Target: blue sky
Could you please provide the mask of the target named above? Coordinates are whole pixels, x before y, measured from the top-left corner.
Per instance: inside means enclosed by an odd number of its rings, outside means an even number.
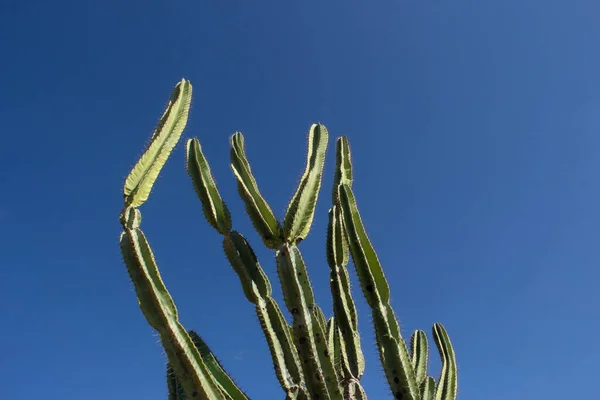
[[[198,136],[233,216],[234,227],[249,237],[281,300],[272,254],[263,247],[244,213],[228,163],[228,138],[236,129],[245,133],[248,156],[264,195],[281,218],[304,167],[306,132],[312,122],[323,121],[332,135],[322,191],[312,232],[301,246],[320,306],[332,314],[324,242],[333,168],[333,137],[348,135],[353,151],[356,196],[367,228],[391,285],[392,302],[406,338],[417,327],[429,332],[434,321],[444,322],[455,345],[459,366],[459,400],[600,398],[597,380],[599,283],[600,59],[598,51],[600,4],[593,0],[416,1],[244,2],[154,1],[3,1],[0,5],[0,118],[3,122],[0,152],[0,266],[0,339],[4,344],[0,365],[2,399],[166,399],[163,350],[140,312],[118,248],[123,181],[147,142],[176,82],[184,77],[194,84],[194,99],[185,137]],[[222,252],[219,235],[205,222],[185,168],[182,142],[159,177],[149,201],[142,208],[143,224],[185,326],[199,331],[242,387],[255,399],[283,399],[255,314]],[[388,389],[377,356],[368,308],[356,283],[354,287],[367,366],[363,382],[372,399],[389,398]],[[431,373],[437,376],[439,363],[434,360]]]

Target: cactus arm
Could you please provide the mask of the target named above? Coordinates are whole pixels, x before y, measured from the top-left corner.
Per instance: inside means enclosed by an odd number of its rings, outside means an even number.
[[[348,358],[348,347],[341,332],[341,330],[338,325],[334,336],[335,340],[335,352],[334,365],[338,374],[338,380],[340,381],[344,395],[344,399],[353,398],[352,395],[357,389],[356,385],[360,386],[358,378],[353,377],[352,370]]]
[[[227,258],[240,279],[244,292],[249,301],[255,304],[257,315],[270,350],[277,377],[283,389],[288,393],[294,393],[302,389],[303,381],[302,372],[296,350],[293,341],[291,330],[277,304],[271,296],[272,292],[271,285],[266,275],[258,262],[255,254],[250,245],[243,236],[236,231],[232,231],[229,235],[225,236],[223,245]]]
[[[343,220],[341,212],[341,207],[338,205],[333,205],[333,207],[329,210],[328,215],[329,218],[327,230],[326,246],[327,260],[330,267],[333,268],[336,266],[346,268],[349,261],[349,250],[348,243],[343,226]],[[352,318],[356,318],[356,309],[351,310]]]
[[[348,364],[347,349],[342,336],[336,322],[335,317],[331,317],[328,323],[328,341],[330,349],[330,354],[333,354],[333,361],[339,381],[341,384],[343,391],[343,399],[360,400],[366,400],[367,396],[360,383],[358,378],[354,378],[350,372],[350,368]]]
[[[353,259],[357,267],[357,272],[362,283],[367,283],[363,287],[366,299],[371,307],[378,305],[380,302],[385,304],[389,303],[390,295],[389,286],[385,277],[383,271],[376,254],[369,240],[361,220],[354,195],[350,186],[346,184],[340,184],[340,197],[343,219],[347,234],[349,245]]]
[[[359,381],[359,378],[356,378],[352,375],[348,360],[348,348],[346,345],[338,327],[335,334],[335,364],[334,364],[339,375],[339,380],[342,385],[344,399],[361,400],[366,400],[367,398],[366,394]]]
[[[330,284],[333,302],[334,315],[343,340],[343,366],[345,370],[345,377],[348,382],[351,378],[360,379],[364,371],[364,357],[362,353],[355,305],[350,290],[350,280],[346,265],[348,261],[348,249],[343,231],[341,217],[338,206],[334,206],[329,212],[329,219],[327,241],[327,258],[331,269],[330,276]]]
[[[216,357],[201,337],[195,331],[191,330],[188,333],[205,364],[222,391],[229,395],[232,400],[248,400],[248,398],[237,386],[226,372]],[[169,400],[187,400],[183,389],[176,376],[170,363],[167,363],[167,381],[169,392]]]
[[[421,383],[420,392],[421,390],[421,400],[434,400],[435,388],[435,380],[433,377],[429,376]]]
[[[319,123],[311,126],[308,135],[308,149],[307,154],[306,167],[297,189],[288,206],[283,223],[284,237],[289,243],[296,243],[304,238],[308,235],[314,216],[316,205],[321,184],[326,151],[327,150],[328,134],[326,127]]]
[[[184,389],[187,397],[205,400],[220,400],[226,398],[217,385],[200,356],[187,332],[179,322],[176,307],[162,280],[151,249],[143,233],[138,227],[124,229],[120,239],[122,254],[130,276],[134,284],[140,307],[148,322],[158,332],[170,362]]]
[[[277,268],[281,283],[284,297],[287,307],[293,317],[294,340],[300,356],[307,387],[313,398],[337,400],[342,398],[332,361],[328,351],[325,333],[321,328],[314,315],[314,297],[308,278],[305,265],[298,248],[294,245],[284,243],[281,248],[276,254]]]
[[[325,316],[321,308],[316,304],[314,304],[314,315],[316,319],[316,320],[319,324],[320,328],[325,332],[327,332],[327,326],[328,324]]]
[[[168,400],[186,400],[185,392],[184,391],[176,376],[172,366],[167,362],[167,378],[168,396]]]
[[[435,400],[456,400],[457,392],[457,367],[455,353],[448,335],[442,324],[436,323],[433,327],[433,334],[442,362],[442,368],[439,380],[436,389],[435,396]]]
[[[341,360],[341,354],[339,338],[339,328],[335,320],[335,317],[331,317],[327,322],[326,331],[328,351],[331,357],[338,381],[342,380],[344,375],[343,372]]]
[[[351,152],[349,142],[347,138],[343,136],[336,139],[336,165],[334,175],[334,180],[332,194],[332,204],[337,205],[339,201],[339,195],[338,188],[341,183],[345,183],[351,186],[353,178],[352,175]]]
[[[228,235],[224,236],[223,245],[224,251],[230,263],[237,274],[245,294],[249,301],[256,304],[259,298],[267,298],[272,296],[272,288],[269,280],[259,263],[255,254],[252,248],[245,238],[238,231],[231,231]]]
[[[153,253],[145,236],[139,227],[141,222],[141,213],[137,208],[147,200],[155,181],[186,126],[192,95],[192,87],[189,81],[182,80],[176,85],[168,105],[144,153],[127,177],[124,187],[125,207],[120,217],[124,230],[120,237],[121,252],[130,277],[134,285],[140,308],[150,326],[158,332],[170,364],[168,376],[171,396],[182,394],[172,378],[176,375],[187,397],[205,400],[218,400],[231,398],[220,390],[195,347],[187,332],[179,322],[176,307],[162,280]]]
[[[230,213],[226,205],[223,201],[218,191],[208,163],[202,151],[199,140],[196,137],[188,140],[186,148],[186,166],[196,192],[201,201],[204,214],[207,220],[220,234],[225,235],[232,229],[232,223]]]
[[[153,185],[167,159],[180,137],[186,125],[192,96],[192,87],[189,81],[182,79],[175,87],[168,105],[156,129],[146,150],[126,179],[124,187],[125,202],[127,206],[138,207],[146,201]]]
[[[231,146],[231,167],[238,182],[238,190],[246,206],[246,210],[251,219],[253,225],[261,237],[266,246],[271,249],[276,249],[281,243],[281,227],[272,210],[261,194],[246,157],[244,146],[244,139],[241,133],[237,132],[230,138]]]
[[[296,348],[293,339],[293,331],[285,319],[278,304],[273,298],[270,297],[258,303],[256,307],[260,322],[266,337],[275,367],[276,374],[282,387],[289,398],[302,399],[308,396],[303,374]]]
[[[417,384],[421,385],[421,383],[427,378],[428,358],[428,346],[427,337],[424,331],[420,330],[416,330],[411,337],[411,362],[416,375]]]
[[[336,347],[335,362],[336,370],[340,370],[339,371],[340,378],[339,379],[343,386],[348,383],[352,379],[354,379],[349,365],[348,354],[349,353],[347,344],[346,344],[340,328],[336,321],[337,328],[335,333]]]
[[[219,361],[202,338],[194,331],[190,330],[188,333],[194,344],[200,354],[208,369],[223,392],[230,396],[232,400],[248,400],[248,398],[236,384],[233,380],[227,373]]]
[[[400,334],[399,326],[389,302],[389,288],[379,261],[364,229],[352,190],[348,184],[341,183],[339,193],[345,230],[347,234],[350,250],[365,298],[372,310],[373,319],[380,356],[386,375],[389,384],[394,396],[406,400],[418,400],[420,396],[415,374],[410,359],[406,345]]]

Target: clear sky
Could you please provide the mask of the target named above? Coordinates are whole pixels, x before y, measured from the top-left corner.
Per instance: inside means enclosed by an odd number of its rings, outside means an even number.
[[[334,137],[348,135],[353,151],[356,195],[362,215],[391,285],[392,302],[406,338],[418,327],[430,333],[433,322],[443,322],[456,348],[459,366],[459,400],[598,399],[599,310],[600,104],[600,3],[594,0],[314,1],[75,1],[0,1],[0,112],[2,139],[0,150],[0,342],[0,397],[7,400],[37,398],[64,400],[166,399],[164,352],[140,311],[118,248],[123,181],[145,146],[176,82],[185,76],[195,88],[188,128],[142,209],[145,229],[185,327],[198,330],[244,390],[254,399],[283,399],[257,319],[221,249],[221,238],[206,222],[184,167],[183,139],[198,136],[232,214],[234,227],[249,238],[274,285],[276,299],[281,299],[272,253],[264,248],[245,215],[228,162],[229,136],[238,129],[245,134],[248,155],[263,194],[281,219],[304,167],[306,134],[310,124],[321,120],[331,133],[323,187],[311,233],[301,245],[319,304],[332,315],[324,246],[332,180]],[[357,283],[353,285],[366,360],[364,385],[373,400],[390,397],[377,356],[368,308]],[[431,371],[437,377],[439,362],[434,360]]]

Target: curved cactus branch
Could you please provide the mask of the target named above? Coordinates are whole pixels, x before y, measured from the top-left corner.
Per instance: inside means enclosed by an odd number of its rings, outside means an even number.
[[[455,400],[457,395],[457,368],[455,354],[452,344],[446,331],[442,324],[436,323],[433,327],[433,334],[442,362],[442,368],[436,389],[435,396],[435,400]]]
[[[351,151],[348,139],[344,135],[336,139],[336,165],[334,175],[334,180],[332,194],[332,204],[336,206],[339,202],[339,185],[343,183],[347,184],[351,186],[353,178],[352,174]]]
[[[159,173],[179,139],[186,125],[192,96],[192,87],[189,81],[183,79],[175,87],[168,105],[156,129],[146,150],[127,178],[124,187],[125,202],[126,206],[139,207],[146,201],[157,178]]]
[[[421,395],[421,400],[434,400],[435,390],[435,380],[433,377],[429,376],[421,383],[420,389]]]
[[[237,385],[225,370],[217,358],[202,338],[195,331],[191,330],[188,333],[194,344],[200,354],[208,369],[223,392],[230,396],[232,400],[249,400],[246,395]]]
[[[167,378],[168,396],[168,400],[187,400],[183,388],[178,380],[172,367],[170,363],[167,363]]]
[[[411,362],[416,375],[417,384],[421,384],[427,377],[428,361],[428,346],[427,337],[424,331],[420,330],[416,330],[411,337]]]
[[[314,313],[314,317],[316,321],[319,325],[320,329],[327,334],[327,327],[328,323],[324,314],[321,308],[315,302],[313,311]],[[329,336],[325,336],[323,337],[327,337]],[[329,344],[329,342],[326,343]]]
[[[120,219],[124,230],[120,237],[120,245],[123,258],[135,288],[140,308],[149,324],[158,332],[172,369],[168,375],[170,386],[173,384],[172,373],[176,375],[187,397],[208,400],[231,399],[228,395],[222,391],[211,375],[187,332],[180,323],[175,305],[161,278],[153,253],[145,236],[139,227],[141,223],[141,213],[137,208],[147,200],[156,179],[172,150],[177,143],[186,124],[192,95],[192,87],[188,81],[183,80],[176,85],[169,104],[160,121],[146,150],[127,178],[124,187],[125,207],[121,214]],[[176,389],[173,395],[178,395]]]
[[[230,263],[237,274],[245,294],[249,301],[256,304],[258,299],[271,297],[272,293],[272,288],[269,280],[259,263],[257,258],[252,248],[245,238],[238,231],[233,231],[224,236],[223,245],[224,251]]]
[[[220,400],[226,398],[221,391],[200,356],[187,332],[180,323],[175,305],[162,280],[151,249],[142,231],[138,228],[126,228],[120,239],[122,254],[130,276],[134,284],[140,307],[149,324],[158,331],[162,343],[170,362],[188,397],[210,400]]]
[[[308,136],[308,148],[305,172],[302,177],[298,187],[288,206],[283,223],[284,235],[285,240],[289,243],[297,243],[302,240],[308,235],[314,216],[316,205],[321,184],[326,151],[328,140],[328,130],[320,123],[311,125]]]
[[[201,201],[206,219],[220,234],[225,235],[231,231],[232,227],[232,223],[230,213],[226,205],[222,199],[218,191],[208,163],[202,151],[199,140],[196,137],[188,140],[186,148],[186,166],[197,194]]]
[[[344,374],[342,369],[340,349],[339,334],[339,329],[335,320],[335,317],[332,317],[327,320],[326,331],[326,337],[328,352],[332,360],[336,375],[338,381],[341,382],[343,378]]]
[[[281,244],[281,226],[274,214],[271,208],[261,194],[255,179],[253,175],[245,153],[244,142],[244,137],[240,132],[236,132],[230,139],[231,145],[231,167],[238,182],[238,190],[246,206],[246,210],[255,228],[268,248],[275,249]]]
[[[384,368],[389,385],[395,398],[406,400],[419,400],[420,396],[415,373],[412,366],[406,345],[400,334],[400,330],[392,308],[389,302],[390,296],[389,287],[378,259],[365,231],[352,190],[348,184],[342,183],[340,187],[340,202],[343,214],[343,219],[354,264],[367,302],[371,308],[380,357]]]
[[[242,392],[229,375],[227,374],[219,361],[201,337],[195,331],[191,330],[188,333],[201,357],[222,391],[228,395],[233,400],[249,400],[246,394]],[[172,366],[168,362],[167,367],[167,372],[169,395],[169,400],[188,400],[180,383],[173,370]]]

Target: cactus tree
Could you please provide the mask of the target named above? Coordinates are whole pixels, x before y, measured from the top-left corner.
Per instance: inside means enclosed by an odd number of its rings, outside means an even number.
[[[266,247],[274,251],[278,275],[291,325],[272,295],[272,286],[247,239],[234,229],[231,215],[217,188],[198,138],[188,139],[186,149],[186,166],[194,189],[201,203],[206,220],[223,238],[224,253],[239,278],[245,297],[253,304],[272,357],[275,373],[287,399],[317,399],[321,400],[366,399],[366,394],[360,382],[365,366],[347,266],[351,257],[367,303],[371,309],[378,351],[393,398],[407,400],[455,400],[457,391],[457,369],[454,351],[446,331],[440,323],[433,324],[433,336],[442,361],[442,369],[437,381],[428,374],[428,344],[425,332],[417,329],[412,335],[408,346],[402,336],[395,314],[390,305],[390,288],[360,216],[352,186],[352,164],[348,139],[340,136],[336,141],[336,164],[327,235],[326,256],[329,267],[334,316],[327,319],[316,302],[299,245],[310,231],[320,190],[329,134],[324,125],[317,123],[310,127],[305,171],[281,221],[275,215],[261,193],[245,153],[244,136],[238,132],[231,136],[230,164],[248,215]],[[236,385],[198,333],[185,329],[179,321],[176,306],[163,282],[152,249],[140,227],[141,215],[139,208],[148,198],[155,180],[185,128],[192,95],[191,82],[182,79],[176,86],[169,103],[144,153],[127,178],[124,189],[124,208],[120,217],[123,230],[120,240],[122,254],[135,289],[139,305],[149,324],[158,332],[168,358],[167,381],[170,399],[240,400],[250,398]]]

